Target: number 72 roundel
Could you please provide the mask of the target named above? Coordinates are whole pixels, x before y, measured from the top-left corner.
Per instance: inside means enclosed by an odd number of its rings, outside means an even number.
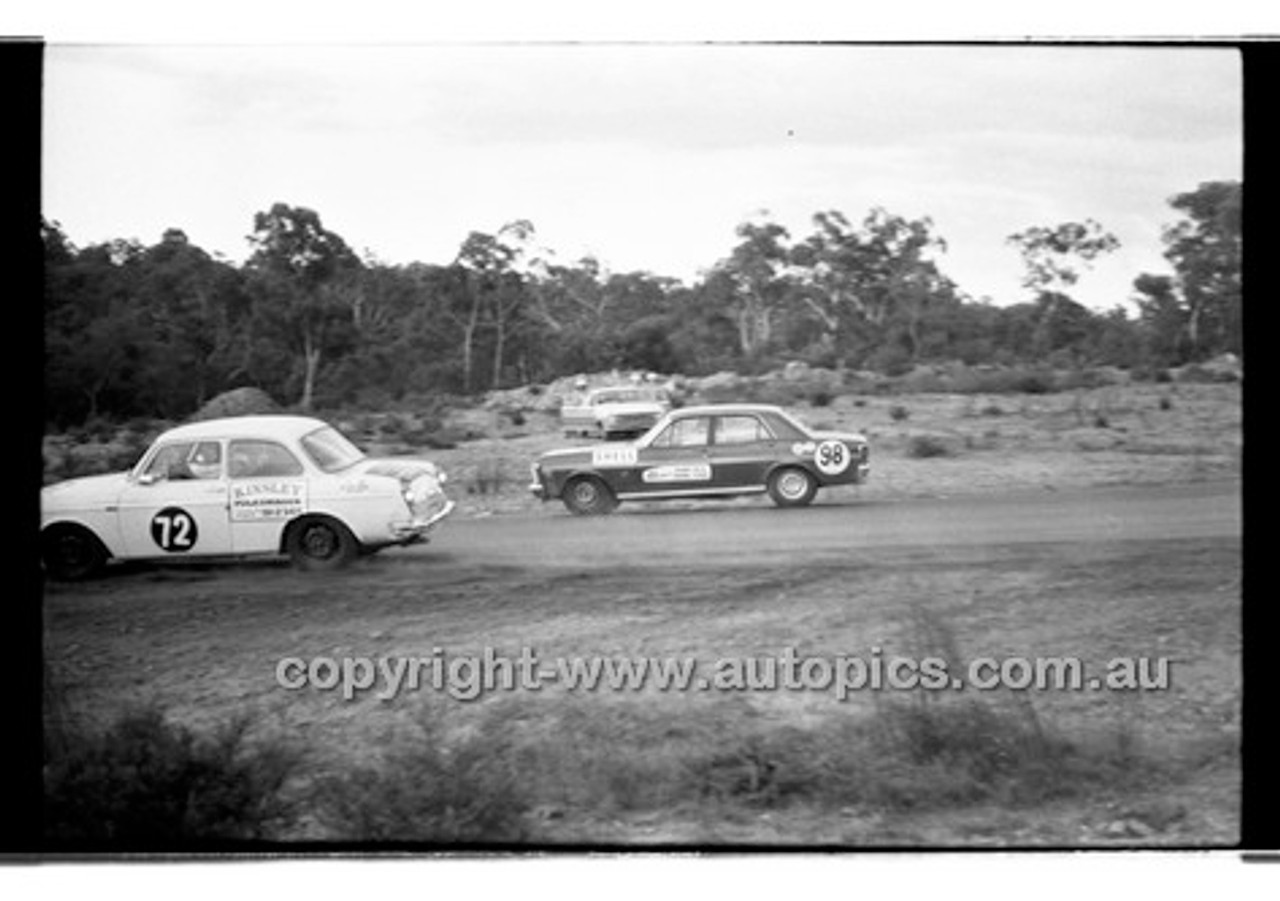
[[[150,530],[153,541],[162,549],[168,552],[177,553],[189,551],[196,545],[198,534],[196,521],[191,514],[179,507],[166,507],[155,514],[151,519]]]

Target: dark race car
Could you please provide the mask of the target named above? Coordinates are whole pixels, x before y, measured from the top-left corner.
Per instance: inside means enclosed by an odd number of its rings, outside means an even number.
[[[779,507],[807,506],[821,487],[863,483],[869,475],[869,453],[866,438],[858,434],[814,431],[775,405],[733,404],[683,408],[666,414],[653,428],[634,442],[557,450],[544,453],[533,465],[532,492],[544,500],[561,499],[569,510],[578,514],[606,514],[624,500],[712,498],[766,492]]]

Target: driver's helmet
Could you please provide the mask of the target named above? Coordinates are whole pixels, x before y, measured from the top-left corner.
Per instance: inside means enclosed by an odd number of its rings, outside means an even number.
[[[188,462],[188,467],[195,478],[201,479],[216,478],[220,473],[220,458],[216,446],[198,448],[196,452]]]

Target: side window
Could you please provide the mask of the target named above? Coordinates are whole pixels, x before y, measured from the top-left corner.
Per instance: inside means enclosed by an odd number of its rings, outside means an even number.
[[[651,446],[665,448],[689,447],[706,446],[708,438],[710,419],[706,417],[695,417],[675,421],[655,439]]]
[[[275,442],[255,440],[237,440],[231,442],[229,450],[229,475],[233,478],[249,478],[295,476],[303,474],[303,467],[290,451]]]
[[[181,480],[188,479],[219,479],[222,474],[220,444],[216,441],[182,442],[165,445],[159,449],[148,464],[142,475],[155,479]]]
[[[725,445],[746,444],[767,441],[772,437],[765,426],[755,416],[723,416],[718,419],[716,430],[716,445]]]
[[[141,475],[162,479],[191,477],[187,474],[186,461],[193,448],[193,442],[180,442],[166,445],[160,448],[152,458]]]

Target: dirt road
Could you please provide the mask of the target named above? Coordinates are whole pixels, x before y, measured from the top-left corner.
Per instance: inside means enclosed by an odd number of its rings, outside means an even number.
[[[463,703],[439,691],[412,691],[390,701],[281,690],[274,669],[282,658],[404,657],[535,648],[542,658],[591,656],[753,658],[794,646],[809,654],[865,653],[874,644],[896,653],[925,653],[914,617],[943,625],[949,641],[969,655],[1074,655],[1096,664],[1118,656],[1163,655],[1176,661],[1176,686],[1144,696],[1051,692],[1035,697],[1036,714],[1083,747],[1108,746],[1121,724],[1143,748],[1156,748],[1176,777],[1129,793],[1134,804],[1173,793],[1189,813],[1150,840],[1184,844],[1232,842],[1238,834],[1241,483],[1226,481],[1155,487],[1098,488],[899,500],[860,497],[855,490],[829,493],[808,510],[778,510],[762,499],[715,503],[625,505],[610,517],[578,518],[554,504],[537,511],[450,520],[429,546],[388,550],[332,575],[299,573],[282,560],[227,565],[199,563],[115,566],[103,579],[46,586],[45,649],[52,679],[71,714],[99,725],[138,704],[155,704],[172,720],[211,730],[244,713],[304,744],[337,773],[375,759],[391,731],[424,720],[454,736],[513,715],[548,729],[538,759],[572,761],[581,741],[553,724],[575,715],[596,730],[589,758],[633,767],[636,787],[653,783],[652,768],[671,758],[673,774],[750,738],[748,731],[826,728],[848,717],[874,715],[874,698],[835,699],[821,692],[756,692],[746,696],[530,692]],[[1052,844],[1107,843],[1116,819],[1082,788],[1077,800],[1043,810],[950,810],[855,822],[817,800],[771,820],[745,814],[728,823],[681,794],[681,807],[615,798],[616,789],[586,779],[572,765],[560,776],[536,773],[527,782],[538,802],[563,812],[544,834],[557,841],[693,841],[967,844],[977,840]],[[672,749],[670,718],[697,723],[711,715],[733,732]]]
[[[808,510],[777,510],[764,500],[673,505],[656,503],[624,505],[610,517],[579,518],[567,514],[559,504],[549,505],[544,512],[448,522],[431,546],[390,552],[398,556],[447,556],[457,563],[499,563],[525,566],[630,567],[721,566],[740,561],[760,562],[769,558],[822,558],[870,547],[927,546],[1239,536],[1241,529],[1241,499],[1239,482],[1214,482],[1153,488],[1116,488],[897,501],[862,500],[850,492],[832,492]]]

